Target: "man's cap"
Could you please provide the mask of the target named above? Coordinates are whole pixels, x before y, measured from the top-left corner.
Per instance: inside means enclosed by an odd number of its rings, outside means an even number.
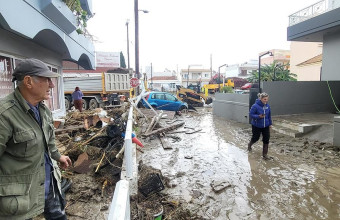
[[[12,82],[16,80],[22,80],[26,75],[33,76],[37,76],[51,78],[55,78],[61,76],[57,73],[51,72],[47,66],[41,61],[37,59],[29,58],[31,59],[26,59],[21,61],[16,67],[13,73],[13,77]]]

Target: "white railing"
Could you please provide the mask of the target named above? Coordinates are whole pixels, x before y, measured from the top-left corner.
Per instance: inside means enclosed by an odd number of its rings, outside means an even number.
[[[340,0],[322,0],[318,2],[299,11],[289,16],[289,26],[291,26],[301,22],[317,16],[324,13],[337,8],[340,7]]]
[[[129,112],[127,124],[125,134],[124,150],[124,154],[126,165],[126,179],[121,179],[116,185],[113,198],[110,207],[109,211],[108,220],[130,220],[130,189],[129,189],[134,177],[136,178],[133,172],[133,154],[132,135],[133,113],[133,106],[131,105]]]

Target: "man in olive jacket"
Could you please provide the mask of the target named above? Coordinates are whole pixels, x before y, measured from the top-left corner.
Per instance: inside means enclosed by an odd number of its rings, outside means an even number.
[[[50,110],[41,101],[48,99],[50,94],[50,89],[55,87],[50,78],[59,76],[59,74],[51,72],[45,64],[39,60],[35,59],[26,59],[19,63],[13,73],[13,81],[17,80],[17,87],[14,92],[10,94],[0,101],[0,219],[13,220],[29,219],[38,215],[44,213],[46,219],[67,219],[65,213],[65,201],[62,195],[60,181],[61,183],[61,174],[57,164],[58,161],[61,167],[65,169],[72,164],[69,157],[60,155],[55,145],[55,138],[52,115]]]

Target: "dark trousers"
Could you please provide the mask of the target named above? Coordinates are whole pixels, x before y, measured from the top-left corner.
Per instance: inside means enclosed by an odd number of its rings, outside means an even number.
[[[75,100],[73,101],[74,103],[75,108],[79,110],[81,113],[82,111],[82,100]]]
[[[268,126],[264,128],[259,128],[253,125],[252,126],[252,135],[251,142],[255,143],[255,141],[256,143],[259,139],[262,132],[262,138],[263,144],[269,144],[270,135],[270,131],[269,126]]]
[[[52,181],[51,182],[49,193],[46,199],[45,198],[44,216],[46,220],[67,220],[67,218],[65,212],[65,208],[66,202],[64,198],[64,195],[61,195],[57,187],[57,183],[55,179],[51,176]],[[30,219],[26,219],[28,220],[32,220],[32,218]]]
[[[46,200],[45,201],[44,216],[46,220],[67,220],[67,218],[65,212],[65,207],[66,203],[64,195],[61,195],[58,189],[56,180],[52,177],[49,193]]]

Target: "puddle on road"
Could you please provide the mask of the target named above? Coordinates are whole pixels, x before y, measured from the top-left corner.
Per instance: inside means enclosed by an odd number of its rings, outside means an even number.
[[[148,144],[144,154],[140,156],[144,163],[161,170],[164,176],[169,178],[175,187],[166,189],[166,193],[186,203],[189,209],[207,219],[340,219],[340,168],[322,168],[305,164],[297,159],[282,155],[275,155],[275,161],[264,161],[261,157],[262,148],[258,144],[252,153],[246,152],[246,145],[249,139],[250,131],[250,126],[228,121],[224,119],[213,116],[210,110],[202,109],[199,113],[190,118],[183,116],[186,122],[186,126],[194,128],[201,128],[202,132],[188,135],[182,134],[177,134],[182,140],[172,144],[173,150],[164,150],[157,139]],[[213,185],[218,181],[223,183],[224,188],[217,192]]]

